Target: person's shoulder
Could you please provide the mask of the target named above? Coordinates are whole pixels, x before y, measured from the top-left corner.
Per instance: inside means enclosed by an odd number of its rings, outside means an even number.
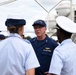
[[[30,41],[26,39],[24,41],[29,44],[30,44]]]
[[[33,42],[36,40],[36,37],[35,37],[33,38],[32,38],[28,41]]]
[[[58,46],[58,43],[53,39],[49,37],[47,39],[49,44],[53,45]]]
[[[50,42],[56,42],[57,43],[54,39],[47,36],[47,38],[49,41]]]

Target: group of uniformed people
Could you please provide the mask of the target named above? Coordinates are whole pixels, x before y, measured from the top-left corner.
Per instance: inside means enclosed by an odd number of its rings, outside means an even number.
[[[76,53],[76,44],[70,39],[72,34],[72,33],[76,33],[76,24],[71,20],[66,17],[62,16],[60,16],[56,18],[56,22],[57,24],[55,28],[57,29],[57,34],[58,40],[60,44],[58,46],[58,43],[54,40],[51,37],[50,39],[46,33],[46,29],[47,30],[45,21],[44,21],[40,19],[35,21],[32,26],[33,26],[36,37],[33,38],[28,41],[29,40],[24,40],[22,37],[24,30],[24,26],[26,23],[26,21],[24,19],[20,18],[8,18],[5,22],[6,27],[7,25],[7,29],[10,33],[10,35],[6,39],[1,41],[0,44],[0,75],[76,75]]]

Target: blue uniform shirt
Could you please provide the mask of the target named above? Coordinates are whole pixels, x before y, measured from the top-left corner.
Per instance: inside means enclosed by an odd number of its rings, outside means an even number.
[[[34,51],[31,45],[31,44],[28,43],[23,40],[20,35],[15,33],[16,34],[10,34],[10,36],[6,39],[0,42],[0,75],[25,75],[27,70],[34,68],[35,68],[39,67],[39,63],[36,56]]]
[[[36,70],[36,74],[34,75],[44,75],[44,71],[45,72],[49,71],[49,67],[50,65],[51,59],[53,52],[53,51],[57,46],[58,44],[52,39],[50,39],[47,35],[45,39],[40,41],[39,40],[38,41],[36,37],[30,40],[31,43],[34,49],[38,59],[41,67],[37,68]]]

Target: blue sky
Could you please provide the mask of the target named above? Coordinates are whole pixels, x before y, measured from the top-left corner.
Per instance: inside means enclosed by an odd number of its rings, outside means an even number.
[[[35,0],[17,0],[17,1],[4,5],[0,6],[0,30],[4,32],[0,32],[0,34],[9,35],[4,31],[7,31],[5,24],[6,17],[7,19],[9,14],[10,15],[14,14],[12,15],[16,14],[14,15],[18,14],[22,15],[26,21],[25,31],[24,35],[25,33],[25,36],[32,36],[32,37],[36,35],[33,33],[31,32],[33,32],[33,28],[32,25],[35,20],[40,19],[46,20],[47,15],[48,13],[35,2]],[[37,0],[44,8],[48,11],[60,1],[61,0]],[[53,10],[49,13],[56,14],[55,10]],[[73,4],[76,4],[76,0],[72,0]],[[0,0],[0,3],[6,1],[8,0]],[[29,33],[30,32],[32,33]]]

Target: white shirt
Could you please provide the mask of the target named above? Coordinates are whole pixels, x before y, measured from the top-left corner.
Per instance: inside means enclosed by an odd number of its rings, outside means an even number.
[[[28,69],[39,67],[39,64],[34,51],[31,45],[32,44],[30,44],[26,42],[17,34],[11,34],[8,38],[0,42],[0,75],[25,75],[26,70],[30,70]]]
[[[73,40],[70,39],[66,39],[68,40],[64,40],[54,51],[54,52],[51,63],[49,71],[49,73],[51,73],[59,75],[76,75],[76,44],[71,41]]]

